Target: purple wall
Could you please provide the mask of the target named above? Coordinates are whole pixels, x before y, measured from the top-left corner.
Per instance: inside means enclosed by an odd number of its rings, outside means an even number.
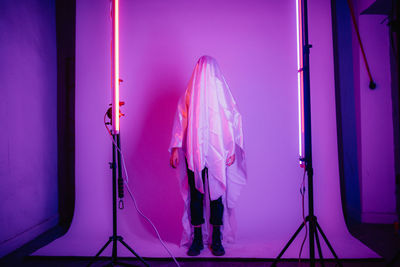
[[[127,102],[122,109],[126,115],[121,122],[122,145],[130,178],[129,183],[143,212],[154,222],[176,256],[186,256],[185,249],[178,246],[182,231],[180,222],[183,206],[177,178],[178,172],[170,167],[168,148],[174,114],[179,96],[184,92],[196,61],[202,54],[210,54],[217,59],[243,116],[245,143],[249,181],[242,194],[236,212],[238,224],[237,243],[228,248],[226,257],[274,257],[301,222],[301,200],[299,192],[303,171],[298,164],[298,128],[295,0],[273,1],[256,0],[230,1],[222,0],[191,2],[183,0],[165,1],[161,0],[143,1],[121,0],[121,76],[124,81],[121,86],[121,99]],[[36,253],[36,255],[94,255],[106,241],[111,231],[111,171],[108,166],[111,156],[111,143],[103,124],[103,116],[110,102],[110,35],[109,2],[95,0],[77,1],[76,70],[76,208],[73,222],[68,234]],[[336,135],[336,127],[330,1],[312,0],[310,5],[311,81],[312,120],[315,179],[316,213],[321,224],[341,257],[377,256],[348,234],[343,218],[340,198]],[[125,209],[119,212],[119,231],[141,256],[162,257],[168,256],[156,239],[154,233],[135,211],[127,193]],[[297,257],[301,241],[297,240],[285,256]],[[121,249],[122,255],[129,256],[125,250]]]
[[[372,75],[378,86],[374,91],[368,88],[369,80],[355,34],[353,32],[354,70],[354,76],[356,95],[356,106],[358,114],[357,122],[358,126],[359,158],[359,164],[361,179],[362,221],[372,223],[393,223],[396,219],[395,180],[394,153],[392,106],[391,93],[389,32],[386,23],[381,23],[386,16],[380,15],[359,15],[358,20],[360,33]],[[357,0],[354,11],[358,14],[375,2],[371,0]]]
[[[55,12],[54,1],[33,0],[15,1],[2,1],[0,12],[0,56],[2,64],[0,74],[1,87],[0,106],[2,116],[0,146],[0,257],[22,245],[57,223],[57,139],[56,116],[56,50],[55,27]]]

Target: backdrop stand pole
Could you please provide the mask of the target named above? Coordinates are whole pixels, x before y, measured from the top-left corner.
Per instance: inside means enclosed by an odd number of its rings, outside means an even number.
[[[304,162],[308,180],[308,210],[309,214],[296,231],[287,243],[273,263],[272,266],[276,266],[277,263],[281,258],[287,249],[295,239],[307,222],[309,223],[309,229],[308,233],[309,241],[309,248],[310,266],[314,267],[316,262],[315,257],[315,243],[316,243],[320,260],[323,267],[324,265],[324,261],[319,238],[318,233],[319,232],[327,245],[339,266],[343,266],[342,265],[322,229],[318,223],[317,218],[314,214],[313,179],[311,130],[311,114],[310,91],[310,80],[309,57],[310,48],[312,47],[308,42],[308,27],[307,4],[307,0],[302,0],[301,11],[302,25],[298,25],[302,27],[303,39],[302,48],[303,54],[303,69],[299,71],[303,71],[304,105],[304,139],[305,157],[300,160]]]

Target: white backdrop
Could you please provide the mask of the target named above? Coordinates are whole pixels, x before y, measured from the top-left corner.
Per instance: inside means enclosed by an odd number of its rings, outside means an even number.
[[[121,99],[127,102],[123,109],[126,115],[121,122],[121,137],[132,189],[142,210],[154,222],[176,256],[186,256],[186,249],[179,247],[183,202],[180,196],[176,171],[169,167],[169,155],[167,151],[175,108],[179,97],[184,91],[197,58],[208,53],[217,59],[241,111],[243,118],[249,183],[244,189],[236,211],[238,224],[237,243],[226,247],[226,257],[275,258],[283,246],[301,223],[301,206],[299,190],[303,171],[298,165],[296,39],[295,0],[278,1],[204,1],[197,3],[180,0],[168,1],[155,0],[149,1],[120,0],[121,10],[121,76],[124,81],[121,87]],[[76,207],[72,226],[66,235],[38,251],[34,255],[94,255],[107,240],[111,232],[111,172],[107,164],[111,159],[111,144],[103,125],[103,115],[110,100],[110,26],[108,1],[77,1],[76,100]],[[343,219],[340,196],[336,128],[331,29],[330,0],[310,0],[309,6],[310,42],[313,46],[311,54],[312,127],[316,212],[320,223],[340,258],[376,257],[378,256],[349,234]],[[119,232],[141,256],[160,257],[167,256],[150,227],[137,215],[127,194],[125,209],[119,212]],[[284,257],[297,257],[303,231]],[[128,257],[130,253],[121,247],[121,254]],[[201,256],[212,256],[206,249]],[[307,241],[303,255],[308,255]],[[104,255],[109,255],[109,248]]]

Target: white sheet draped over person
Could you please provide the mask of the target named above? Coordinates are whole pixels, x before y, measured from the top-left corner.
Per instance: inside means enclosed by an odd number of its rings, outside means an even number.
[[[179,166],[181,170],[181,189],[183,198],[185,202],[185,211],[182,221],[184,231],[182,241],[183,245],[189,245],[193,235],[192,243],[188,251],[188,255],[197,256],[203,248],[203,238],[208,245],[209,235],[209,229],[213,231],[211,246],[212,253],[217,256],[225,254],[224,248],[219,242],[222,234],[224,244],[234,241],[236,225],[234,217],[234,209],[242,188],[246,183],[246,170],[243,141],[242,119],[234,99],[215,59],[209,56],[202,56],[197,63],[184,95],[179,100],[174,122],[171,141],[169,149],[171,153],[170,163],[173,168]],[[202,211],[197,210],[199,205],[195,202],[202,201]]]

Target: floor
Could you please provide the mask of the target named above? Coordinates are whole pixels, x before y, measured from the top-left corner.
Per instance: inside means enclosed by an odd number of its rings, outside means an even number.
[[[365,260],[361,259],[347,260],[341,261],[342,265],[346,267],[400,266],[400,236],[398,231],[392,225],[372,224],[361,224],[352,226],[350,230],[353,235],[376,252],[383,257],[383,259]],[[41,267],[60,266],[58,267],[77,266],[86,266],[90,262],[90,258],[80,257],[33,257],[29,255],[39,248],[51,242],[65,233],[65,229],[61,227],[55,227],[12,253],[0,259],[0,266],[4,267],[13,266]],[[209,259],[198,259],[178,259],[180,266],[207,267],[226,267],[230,266],[235,267],[252,266],[250,267],[267,266],[272,266],[273,259],[258,260],[246,259],[225,259],[221,260]],[[145,259],[150,266],[161,267],[177,266],[171,259]],[[310,265],[308,261],[303,261],[299,263],[297,260],[286,260],[278,262],[277,266],[286,267],[301,267]],[[136,259],[121,259],[119,266],[144,266],[141,262]],[[92,267],[104,266],[111,261],[107,258],[101,258],[99,262],[94,263]],[[330,260],[322,264],[318,262],[316,266],[336,267],[337,265],[334,261]]]

